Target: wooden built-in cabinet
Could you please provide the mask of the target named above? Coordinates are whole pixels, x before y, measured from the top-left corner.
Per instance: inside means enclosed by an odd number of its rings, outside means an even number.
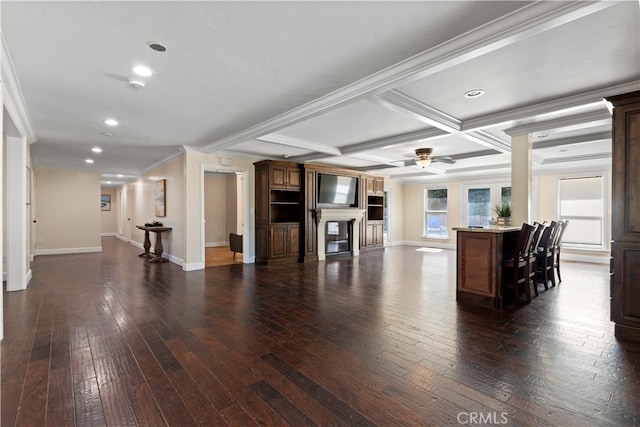
[[[297,260],[300,255],[301,247],[300,233],[302,218],[303,195],[302,188],[302,170],[299,164],[286,162],[272,161],[263,161],[255,163],[256,221],[256,263],[265,263],[272,260]]]
[[[612,253],[611,317],[615,324],[615,334],[618,338],[640,342],[640,91],[606,98],[613,106],[613,122],[612,153],[613,157],[612,180]]]
[[[263,263],[278,260],[317,260],[317,235],[316,210],[326,205],[318,205],[317,198],[318,173],[358,177],[358,206],[350,206],[355,209],[366,209],[366,214],[360,224],[360,242],[353,242],[360,245],[359,250],[383,247],[384,186],[384,178],[355,171],[327,166],[308,164],[303,165],[290,162],[265,160],[255,163],[256,223],[256,263]]]

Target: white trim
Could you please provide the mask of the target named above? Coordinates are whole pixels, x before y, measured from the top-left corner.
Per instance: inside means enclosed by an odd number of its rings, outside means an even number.
[[[110,232],[108,233],[101,233],[101,237],[116,237],[116,232]]]
[[[597,254],[575,253],[569,252],[565,250],[562,250],[561,255],[561,263],[566,261],[571,262],[580,262],[596,264],[610,264],[610,254]]]
[[[205,268],[204,263],[205,262],[200,262],[192,263],[188,264],[183,262],[182,267],[183,271],[188,271],[201,270]]]
[[[36,249],[35,256],[43,255],[53,255],[70,254],[89,253],[102,252],[102,247],[84,247],[80,248],[69,248],[47,249]]]
[[[35,143],[38,139],[30,115],[27,108],[10,53],[3,34],[0,32],[1,43],[0,62],[1,76],[4,88],[2,100],[7,111],[20,135],[26,137],[29,143]]]
[[[118,239],[125,242],[129,243],[131,241],[127,237],[116,232],[115,237]]]

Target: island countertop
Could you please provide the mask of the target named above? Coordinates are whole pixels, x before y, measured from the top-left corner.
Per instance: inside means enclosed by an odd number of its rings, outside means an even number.
[[[490,226],[485,226],[481,228],[475,227],[452,227],[452,230],[457,231],[473,232],[486,233],[504,233],[521,230],[521,227],[513,226],[506,226],[488,225]]]

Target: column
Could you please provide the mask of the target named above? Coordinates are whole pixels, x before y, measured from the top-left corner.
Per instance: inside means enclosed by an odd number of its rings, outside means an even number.
[[[525,222],[529,222],[530,217],[532,186],[532,164],[531,160],[532,150],[532,141],[529,134],[511,136],[511,189],[512,211],[512,224],[518,226]]]

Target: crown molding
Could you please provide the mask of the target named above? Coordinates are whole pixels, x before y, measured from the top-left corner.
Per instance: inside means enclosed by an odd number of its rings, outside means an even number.
[[[4,105],[16,128],[20,134],[19,136],[27,138],[28,143],[33,143],[37,141],[37,136],[29,113],[27,109],[12,59],[5,41],[4,34],[0,31],[1,46],[0,59],[1,80],[3,84],[2,100]]]
[[[472,119],[465,120],[462,125],[462,131],[471,131],[484,128],[493,127],[503,124],[528,118],[538,117],[549,113],[562,111],[602,102],[603,107],[607,107],[602,98],[616,94],[630,92],[640,89],[640,80],[598,89],[577,95],[570,96],[530,105]]]
[[[610,159],[613,155],[610,153],[599,153],[595,154],[591,154],[575,156],[571,156],[570,158],[565,157],[547,158],[541,163],[545,165],[552,164],[565,163],[569,161],[573,162],[576,161],[597,160],[604,159]]]
[[[447,69],[491,52],[553,29],[580,18],[615,5],[615,2],[590,2],[575,1],[571,2],[534,2],[526,5],[520,9],[398,63],[285,113],[236,133],[203,146],[204,152],[213,152],[228,148],[236,144],[257,138],[334,109],[369,95],[382,93],[401,85]]]
[[[563,146],[579,144],[585,144],[605,140],[609,140],[613,137],[611,131],[606,131],[604,132],[599,132],[590,134],[571,137],[561,138],[551,140],[537,141],[533,143],[533,150],[558,147]]]
[[[609,124],[611,123],[611,116],[606,108],[600,111],[596,111],[550,120],[525,124],[504,130],[504,132],[510,136],[522,135],[551,130],[558,131],[568,131]]]
[[[373,102],[397,112],[407,115],[426,123],[434,127],[450,133],[456,132],[461,130],[461,121],[447,114],[417,100],[397,90],[391,90],[376,95],[371,98]]]

